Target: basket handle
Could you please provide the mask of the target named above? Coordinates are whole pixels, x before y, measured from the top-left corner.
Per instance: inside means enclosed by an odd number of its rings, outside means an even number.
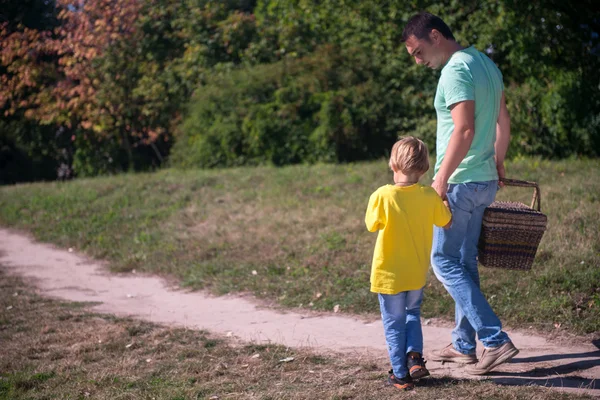
[[[534,187],[534,192],[531,206],[532,210],[537,201],[537,211],[541,211],[541,195],[539,187],[536,182],[532,182],[520,180],[504,178],[500,178],[499,180],[508,186],[527,187]]]

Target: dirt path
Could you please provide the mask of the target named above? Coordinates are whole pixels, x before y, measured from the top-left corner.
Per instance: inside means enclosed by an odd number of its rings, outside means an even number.
[[[245,341],[263,342],[268,341],[296,347],[310,347],[319,351],[365,351],[375,358],[383,359],[386,354],[381,323],[377,320],[366,322],[350,316],[338,315],[317,316],[313,313],[281,312],[258,306],[247,299],[233,296],[213,297],[200,292],[189,292],[168,287],[160,278],[134,274],[116,275],[108,273],[105,266],[75,253],[34,242],[26,236],[0,228],[0,263],[8,272],[31,278],[44,294],[72,301],[95,302],[94,311],[137,317],[154,322],[207,330],[237,337]],[[567,344],[510,330],[511,339],[522,352],[510,363],[487,376],[500,384],[549,386],[600,397],[600,350],[592,343]],[[450,327],[423,325],[425,348],[430,349],[441,347],[450,341]],[[452,364],[442,364],[429,361],[428,366],[433,375],[450,375],[457,378],[471,377],[465,374],[463,368]]]

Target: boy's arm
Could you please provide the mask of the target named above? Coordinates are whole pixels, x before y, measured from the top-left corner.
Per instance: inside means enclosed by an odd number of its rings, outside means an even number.
[[[452,221],[452,215],[447,201],[445,200],[442,201],[441,197],[434,191],[433,192],[434,197],[433,202],[434,211],[433,217],[433,221],[434,225],[446,229],[450,228]]]
[[[450,220],[444,227],[443,225],[443,229],[449,229],[451,227],[452,223],[452,219],[453,219],[452,215],[450,216]],[[447,200],[443,200],[443,202],[447,209],[450,211],[450,209],[449,204]]]
[[[381,229],[385,226],[385,221],[382,215],[381,200],[377,192],[371,194],[365,216],[365,223],[367,228],[370,232],[374,232]]]

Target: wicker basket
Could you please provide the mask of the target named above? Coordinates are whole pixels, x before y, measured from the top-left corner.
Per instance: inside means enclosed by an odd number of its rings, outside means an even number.
[[[496,201],[486,208],[483,219],[482,229],[479,241],[479,262],[486,267],[491,267],[524,270],[531,269],[537,250],[547,224],[547,217],[541,211],[541,200],[540,191],[537,183],[508,179],[502,179],[506,186],[534,187],[534,193],[531,208],[520,202],[510,202]],[[537,210],[533,209],[537,202]]]

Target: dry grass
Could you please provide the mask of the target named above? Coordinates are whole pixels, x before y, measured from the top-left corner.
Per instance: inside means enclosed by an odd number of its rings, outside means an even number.
[[[401,393],[384,385],[386,362],[353,355],[320,355],[307,351],[292,350],[281,346],[244,344],[206,332],[172,328],[90,312],[85,304],[61,302],[40,297],[19,279],[0,272],[0,399],[171,399],[397,399]],[[563,399],[586,398],[561,393],[547,389],[498,386],[490,382],[460,381],[443,377],[435,377],[421,385],[409,396],[414,399]],[[280,362],[287,357],[294,357],[292,362]]]

